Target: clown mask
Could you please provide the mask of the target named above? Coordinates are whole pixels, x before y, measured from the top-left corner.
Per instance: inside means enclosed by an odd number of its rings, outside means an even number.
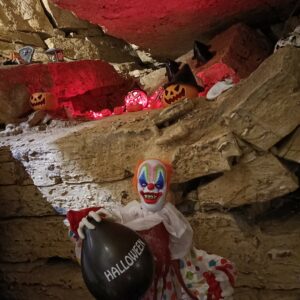
[[[167,188],[167,173],[166,168],[162,162],[158,160],[152,159],[143,162],[139,167],[137,173],[137,188],[141,201],[143,207],[149,211],[156,212],[162,209],[166,202]]]

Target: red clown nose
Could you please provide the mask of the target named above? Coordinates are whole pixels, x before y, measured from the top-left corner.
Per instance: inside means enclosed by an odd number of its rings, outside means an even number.
[[[153,190],[155,187],[156,186],[152,183],[149,183],[147,186],[149,190]]]

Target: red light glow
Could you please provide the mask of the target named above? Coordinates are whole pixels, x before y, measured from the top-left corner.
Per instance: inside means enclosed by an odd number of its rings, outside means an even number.
[[[202,83],[205,90],[198,95],[202,96],[206,96],[206,95],[208,91],[213,85],[219,81],[222,81],[227,78],[231,78],[233,81],[233,83],[238,83],[240,79],[239,77],[234,70],[223,63],[216,63],[202,71],[198,73],[197,72],[197,77],[200,78]]]
[[[115,115],[119,115],[123,114],[125,107],[123,106],[116,106],[118,107],[114,107],[113,115],[114,114]]]
[[[148,99],[147,94],[140,90],[132,90],[125,96],[125,100],[126,110],[129,111],[136,111],[144,109],[142,108],[147,108],[148,103]],[[134,110],[130,109],[134,107]]]
[[[164,91],[163,87],[159,87],[148,99],[148,108],[152,109],[156,109],[161,108],[163,107],[161,102]]]

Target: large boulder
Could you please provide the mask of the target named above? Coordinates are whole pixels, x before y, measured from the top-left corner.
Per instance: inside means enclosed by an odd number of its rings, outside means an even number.
[[[231,171],[226,172],[220,177],[204,186],[200,186],[198,189],[198,196],[201,205],[208,207],[214,207],[218,206],[227,207],[236,207],[248,204],[260,202],[265,202],[281,196],[298,189],[298,178],[283,165],[271,154],[264,154],[260,156],[253,154],[247,156],[243,157],[239,163],[233,167]]]
[[[45,42],[49,48],[62,48],[64,51],[64,55],[67,59],[74,60],[95,59],[100,59],[109,62],[118,63],[125,62],[134,62],[138,61],[137,58],[131,55],[127,44],[124,42],[115,38],[103,35],[97,36],[85,37],[80,35],[76,35],[78,36],[66,38],[62,36],[51,37],[51,38],[45,40]]]
[[[163,2],[155,0],[147,1],[147,5],[142,1],[131,0],[127,1],[118,0],[113,2],[108,0],[81,0],[76,1],[68,0],[51,0],[52,2],[72,11],[78,16],[106,28],[111,35],[122,38],[125,40],[143,47],[145,49],[150,49],[153,54],[163,57],[177,57],[192,48],[194,39],[205,38],[204,33],[215,31],[242,20],[244,18],[256,24],[260,21],[266,22],[266,14],[270,20],[274,19],[279,16],[274,14],[274,9],[282,15],[289,14],[294,1],[288,0],[275,0],[269,1],[267,6],[264,2],[258,0],[222,1],[190,0],[179,2],[176,0],[167,0]]]
[[[12,32],[16,31],[31,32],[37,32],[47,34],[52,34],[53,28],[50,22],[44,12],[42,5],[40,1],[32,0],[25,0],[27,1],[19,0],[1,0],[0,3],[1,8],[0,13],[0,30],[6,30],[9,28]]]
[[[234,214],[228,213],[198,213],[193,216],[190,221],[194,231],[194,240],[196,247],[203,249],[211,253],[216,253],[229,259],[235,264],[238,271],[238,276],[236,286],[240,287],[256,289],[265,289],[276,290],[281,289],[286,291],[299,288],[298,275],[300,270],[298,262],[300,253],[299,250],[300,245],[298,237],[299,233],[299,208],[292,210],[287,203],[285,206],[277,209],[274,208],[273,213],[266,213],[259,221],[253,222],[247,222],[243,215],[238,213]]]
[[[233,132],[242,139],[262,150],[268,150],[284,137],[292,132],[300,123],[300,107],[299,103],[300,93],[300,62],[299,58],[300,52],[300,48],[286,47],[281,49],[269,57],[246,79],[230,91],[230,95],[223,104],[224,113],[223,115],[227,123]]]

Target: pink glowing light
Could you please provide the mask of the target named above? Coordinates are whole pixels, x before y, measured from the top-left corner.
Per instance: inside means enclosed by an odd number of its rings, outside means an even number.
[[[113,115],[114,114],[115,115],[119,115],[123,114],[125,107],[123,106],[116,106],[118,107],[114,107]]]
[[[127,112],[135,112],[143,110],[143,105],[138,103],[136,104],[131,104],[127,106],[126,107]]]
[[[101,109],[100,115],[101,113],[103,117],[107,117],[112,115],[112,112],[108,109],[103,109],[102,111]]]
[[[103,118],[103,116],[101,112],[98,112],[90,111],[85,113],[85,117],[91,120],[97,120]]]
[[[149,97],[148,102],[148,108],[153,109],[161,108],[162,106],[162,102],[161,102],[164,91],[163,87],[160,87]]]
[[[148,103],[148,99],[147,94],[140,90],[132,90],[125,96],[125,100],[126,110],[128,111],[132,111],[130,107],[134,107],[139,108],[141,107],[141,109],[137,109],[140,110],[144,108],[147,108]],[[133,110],[136,111],[138,111],[137,110]]]
[[[82,106],[80,104],[85,102],[78,101],[74,104],[72,100],[61,102],[60,104],[60,108],[54,118],[78,119],[83,121],[94,120],[98,120],[114,115],[119,115],[123,114],[127,112],[134,112],[151,109],[156,109],[161,107],[161,97],[164,91],[162,87],[158,88],[149,98],[145,92],[138,90],[133,90],[126,95],[125,100],[125,105],[121,106],[116,106],[111,110],[107,108],[97,111],[92,109],[86,110],[81,110]]]

